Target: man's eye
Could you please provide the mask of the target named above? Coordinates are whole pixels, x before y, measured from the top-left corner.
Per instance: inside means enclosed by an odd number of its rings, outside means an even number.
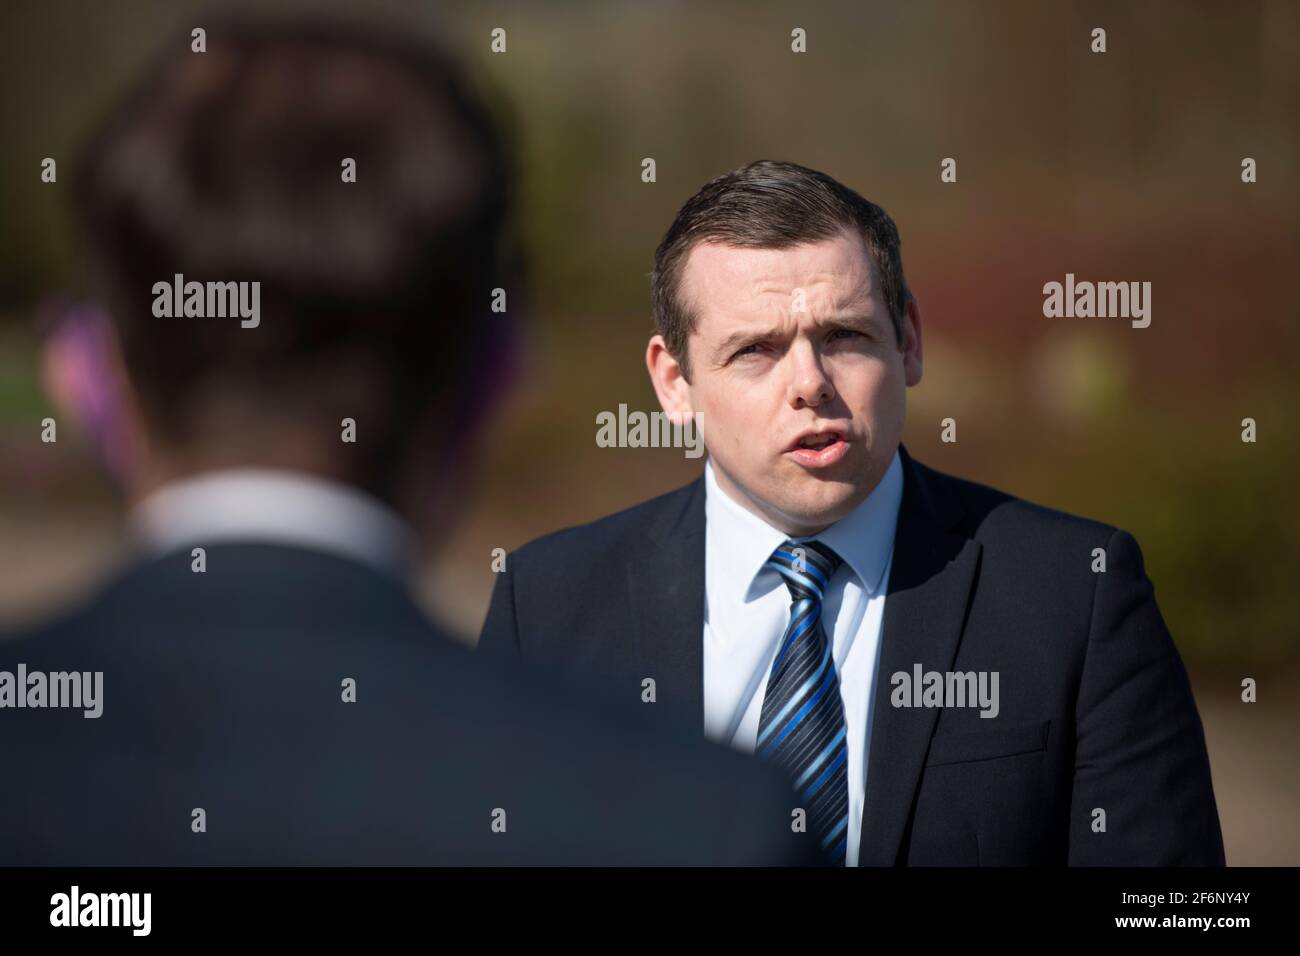
[[[855,330],[845,329],[834,330],[831,336],[833,339],[839,336],[856,337],[861,337],[863,334]]]
[[[760,343],[755,343],[746,346],[737,351],[733,356],[733,358],[738,358],[750,354],[754,354],[762,347]]]

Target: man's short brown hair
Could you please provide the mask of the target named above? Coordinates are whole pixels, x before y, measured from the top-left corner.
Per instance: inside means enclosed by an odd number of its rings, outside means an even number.
[[[80,158],[77,205],[95,291],[107,301],[143,416],[160,442],[178,447],[211,445],[216,439],[197,425],[218,397],[240,399],[334,440],[343,415],[366,421],[364,438],[348,456],[358,482],[379,493],[393,484],[422,413],[434,400],[455,405],[460,425],[476,412],[460,396],[468,382],[478,389],[503,350],[506,318],[489,310],[493,290],[517,274],[508,230],[513,206],[513,153],[502,130],[456,62],[429,39],[343,20],[309,23],[294,18],[243,17],[208,24],[207,53],[193,54],[188,35],[179,33],[92,137]],[[153,284],[180,274],[189,281],[242,280],[261,282],[262,325],[247,331],[237,322],[152,317]],[[345,157],[357,163],[354,181],[342,179]],[[222,419],[222,441],[242,429]]]
[[[681,275],[690,250],[699,242],[714,241],[740,247],[778,249],[829,239],[848,228],[860,234],[874,264],[900,347],[906,303],[910,297],[903,273],[898,229],[889,215],[880,207],[821,172],[788,162],[759,160],[712,179],[684,204],[655,252],[655,267],[651,274],[652,300],[657,329],[688,380],[690,376],[688,341],[697,317],[680,296]]]

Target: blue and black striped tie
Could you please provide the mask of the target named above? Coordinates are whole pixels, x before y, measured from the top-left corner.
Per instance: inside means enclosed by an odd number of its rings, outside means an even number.
[[[820,621],[825,588],[842,560],[831,549],[817,541],[798,543],[787,541],[776,549],[766,564],[783,575],[793,599],[789,621],[773,664],[765,691],[755,752],[785,770],[793,779],[811,828],[834,865],[844,865],[847,842],[848,806],[846,725],[831,644]]]

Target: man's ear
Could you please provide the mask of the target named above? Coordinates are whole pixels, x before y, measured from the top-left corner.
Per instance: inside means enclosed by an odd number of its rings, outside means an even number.
[[[909,295],[906,302],[903,329],[904,336],[902,346],[906,386],[911,387],[920,383],[922,376],[922,336],[921,315],[918,303],[914,297]]]
[[[655,334],[649,341],[646,353],[647,369],[662,409],[674,423],[684,423],[694,412],[691,397],[691,389],[679,363],[671,354],[662,335]]]
[[[98,306],[57,299],[44,303],[38,320],[42,328],[41,365],[43,388],[58,414],[84,433],[105,470],[119,487],[126,487],[143,448],[143,433],[137,416],[134,394],[128,383],[117,337],[106,311]]]

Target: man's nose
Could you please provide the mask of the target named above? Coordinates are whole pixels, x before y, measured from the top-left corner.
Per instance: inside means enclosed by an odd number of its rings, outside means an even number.
[[[810,343],[800,342],[793,346],[787,356],[791,364],[787,398],[793,408],[815,407],[831,400],[835,395],[835,389],[821,362],[821,358]]]

